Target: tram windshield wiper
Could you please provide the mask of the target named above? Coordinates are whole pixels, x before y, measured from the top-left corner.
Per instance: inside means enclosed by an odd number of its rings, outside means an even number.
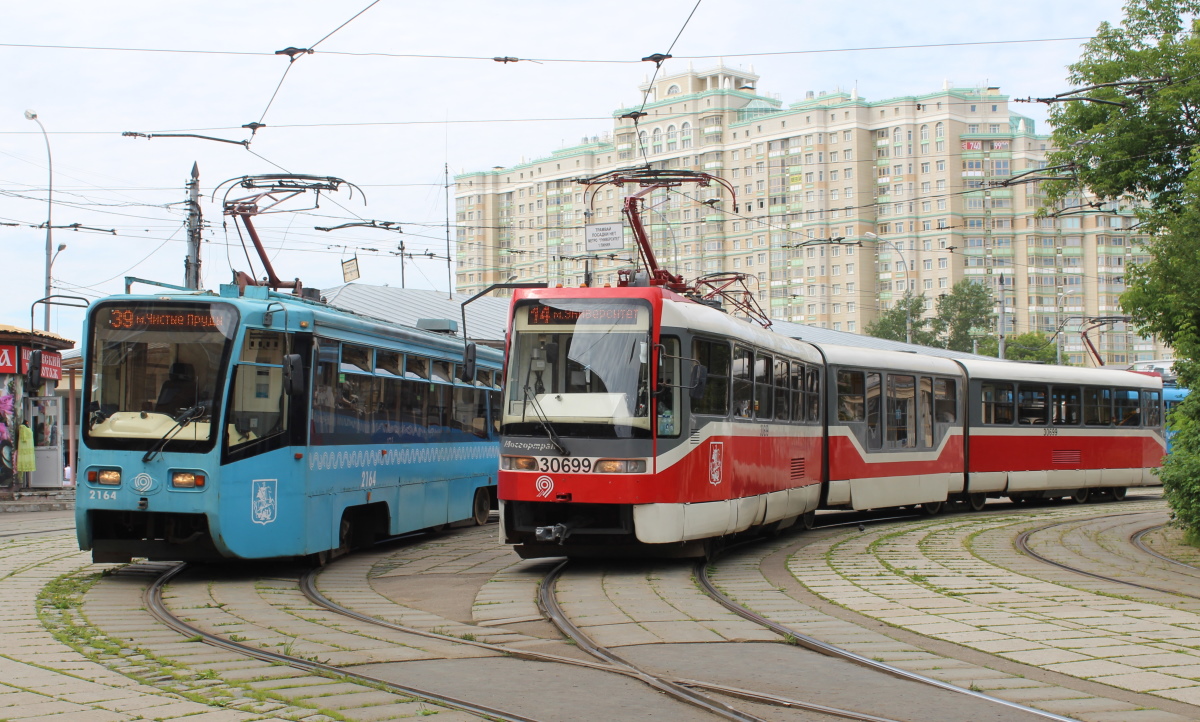
[[[210,402],[204,401],[186,409],[174,418],[175,423],[163,436],[142,458],[143,463],[148,462],[161,452],[167,443],[181,430],[193,421],[202,418],[210,413]]]
[[[528,385],[524,385],[524,390],[528,399],[532,404],[534,410],[538,420],[546,432],[549,439],[558,451],[564,456],[570,456],[570,453],[563,444],[542,409],[536,397]]]

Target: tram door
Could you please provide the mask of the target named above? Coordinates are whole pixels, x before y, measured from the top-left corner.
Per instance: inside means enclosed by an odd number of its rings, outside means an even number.
[[[62,488],[64,479],[64,463],[61,421],[61,398],[52,397],[29,397],[25,399],[24,416],[33,432],[36,469],[30,473],[29,484],[31,488]]]

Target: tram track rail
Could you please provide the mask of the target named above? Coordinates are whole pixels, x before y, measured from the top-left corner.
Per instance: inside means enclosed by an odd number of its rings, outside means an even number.
[[[596,643],[570,621],[555,599],[555,585],[569,563],[565,560],[544,577],[538,591],[538,604],[546,618],[580,649],[597,658],[598,662],[463,638],[412,627],[364,614],[332,601],[318,590],[316,581],[323,569],[313,569],[301,575],[298,589],[309,602],[322,609],[368,625],[440,641],[479,648],[523,660],[576,666],[635,679],[670,697],[722,718],[742,722],[764,722],[762,718],[702,692],[759,704],[869,722],[897,722],[891,718],[839,708],[773,694],[700,680],[658,675],[645,670]],[[187,567],[182,563],[158,577],[145,592],[146,608],[162,622],[184,636],[196,636],[213,646],[268,662],[282,664],[322,676],[344,677],[413,698],[496,719],[537,721],[533,718],[364,674],[340,667],[257,648],[202,631],[173,615],[161,600],[162,587]],[[720,592],[708,577],[706,564],[698,564],[694,574],[703,591],[727,609],[770,630],[798,646],[903,679],[962,694],[1050,720],[1070,721],[1065,717],[956,686],[869,659],[774,623],[737,604]]]
[[[190,637],[197,637],[206,644],[265,662],[281,664],[324,677],[346,678],[415,699],[489,718],[511,722],[541,722],[533,718],[454,697],[408,686],[341,667],[250,646],[203,630],[184,621],[169,610],[162,598],[163,587],[187,568],[187,564],[180,563],[155,578],[143,593],[143,603],[155,618],[178,633]]]
[[[1193,571],[1200,572],[1200,567],[1169,557],[1157,551],[1150,548],[1143,540],[1146,535],[1164,528],[1168,525],[1165,524],[1159,524],[1145,528],[1133,533],[1129,538],[1130,543],[1141,551],[1173,565],[1188,569]]]
[[[815,712],[835,717],[872,722],[898,722],[892,719],[771,694],[694,679],[670,679],[649,673],[595,644],[566,618],[553,596],[552,579],[544,580],[541,589],[549,589],[550,603],[539,597],[539,603],[547,617],[564,635],[574,640],[579,648],[606,661],[600,663],[473,640],[469,640],[407,626],[361,613],[332,601],[318,590],[316,582],[321,570],[316,568],[303,575],[300,581],[300,590],[310,602],[323,609],[361,622],[395,631],[458,644],[463,644],[500,653],[510,657],[532,661],[573,665],[636,679],[676,699],[691,704],[701,696],[690,691],[700,689],[726,696],[778,707]],[[746,714],[705,697],[704,701],[729,710],[716,711],[705,704],[696,705],[727,719],[761,722],[761,718]],[[556,610],[562,626],[546,608]],[[574,631],[567,632],[563,625]]]
[[[1075,722],[1072,718],[1063,716],[960,687],[871,659],[799,632],[760,615],[738,603],[719,590],[708,576],[708,561],[698,561],[695,566],[694,575],[702,590],[712,599],[728,610],[747,620],[769,629],[791,643],[817,653],[842,660],[896,677],[970,697],[1058,722]]]
[[[26,536],[41,535],[62,532],[75,531],[75,527],[67,527],[69,528],[38,529],[16,532],[4,533],[0,533],[0,538],[22,537]]]
[[[649,672],[623,658],[608,648],[598,644],[572,622],[557,602],[555,591],[557,582],[570,562],[565,560],[550,571],[539,588],[538,603],[546,617],[581,649],[640,680],[646,684],[676,699],[704,710],[714,715],[737,722],[766,722],[762,718],[735,708],[721,701],[694,691],[700,689],[714,693],[769,705],[820,713],[846,719],[860,720],[864,722],[897,722],[896,720],[851,710],[841,709],[815,703],[695,680],[671,679]]]
[[[1073,573],[1107,582],[1175,596],[1200,600],[1200,595],[1192,594],[1172,589],[1140,583],[1087,570],[1049,558],[1033,550],[1029,542],[1033,535],[1061,526],[1097,519],[1106,519],[1118,516],[1126,516],[1149,513],[1147,512],[1129,512],[1123,514],[1103,515],[1086,519],[1075,519],[1047,524],[1025,531],[1018,535],[1014,542],[1015,547],[1023,554],[1040,562]],[[1163,525],[1156,525],[1141,531],[1148,532]],[[1162,556],[1146,548],[1141,548],[1155,556]],[[1173,561],[1162,557],[1168,561]]]

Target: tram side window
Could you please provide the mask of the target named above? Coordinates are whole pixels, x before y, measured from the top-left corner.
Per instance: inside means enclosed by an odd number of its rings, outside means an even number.
[[[450,427],[451,407],[453,400],[452,394],[453,388],[446,384],[433,383],[429,385],[426,423],[428,440],[432,442],[445,441]]]
[[[1142,398],[1144,426],[1152,428],[1162,426],[1162,417],[1161,392],[1144,390],[1141,392]]]
[[[732,381],[733,413],[736,418],[753,418],[753,354],[751,350],[740,347],[735,347],[732,362]]]
[[[1107,388],[1086,388],[1084,392],[1084,417],[1085,425],[1092,426],[1110,426],[1112,422],[1112,390]]]
[[[882,426],[882,375],[878,373],[866,373],[866,414],[868,438],[868,448],[874,450],[881,449],[883,437]]]
[[[409,355],[405,356],[405,378],[410,379],[430,379],[429,365],[430,360],[425,358]]]
[[[455,385],[453,389],[453,422],[451,427],[454,431],[481,438],[487,438],[487,405],[485,393],[477,388]]]
[[[919,398],[921,413],[920,421],[922,445],[926,448],[933,448],[934,442],[933,413],[934,409],[933,398],[933,380],[929,377],[920,377]]]
[[[228,447],[233,448],[285,432],[288,427],[288,398],[283,392],[283,374],[282,361],[286,345],[286,337],[283,333],[254,329],[247,329],[240,358],[242,362],[235,366],[230,393],[227,432]]]
[[[1023,384],[1019,386],[1017,410],[1019,424],[1034,425],[1047,425],[1047,387],[1043,385],[1029,385]]]
[[[337,390],[338,366],[340,343],[327,339],[318,339],[317,364],[314,376],[312,404],[312,444],[332,443],[336,417],[334,407]]]
[[[755,371],[754,414],[755,418],[768,420],[773,418],[773,397],[774,393],[772,385],[773,357],[758,352],[755,356]]]
[[[657,427],[659,436],[677,436],[681,427],[679,415],[681,391],[680,384],[680,343],[678,338],[665,336],[660,339],[661,343],[661,362],[659,366],[659,392],[656,396]]]
[[[376,395],[379,401],[375,416],[375,427],[371,440],[376,443],[400,443],[403,439],[403,425],[401,421],[401,398],[403,382],[400,378],[379,377],[375,379],[376,385]],[[378,352],[377,357],[378,364],[378,357],[383,352]]]
[[[374,377],[363,374],[344,374],[338,386],[338,392],[335,402],[335,443],[366,443],[370,438],[374,424],[374,411],[378,404],[375,398]]]
[[[407,379],[402,382],[400,392],[400,417],[402,438],[406,441],[413,441],[422,442],[427,440],[426,410],[428,403],[429,390],[431,386],[428,382]]]
[[[838,422],[856,422],[865,420],[864,391],[864,375],[863,371],[839,370],[837,374],[838,406]]]
[[[791,383],[792,389],[792,421],[804,421],[804,414],[809,405],[804,398],[804,374],[806,370],[804,364],[792,361]]]
[[[819,368],[813,367],[806,367],[806,381],[808,404],[808,412],[807,417],[810,422],[820,422],[820,408],[821,388],[820,384],[821,372]]]
[[[328,339],[318,339],[317,363],[313,378],[312,409],[312,444],[317,445],[344,444],[420,443],[467,441],[489,437],[489,399],[494,407],[499,402],[493,372],[480,370],[477,385],[438,382],[442,378],[453,379],[456,366],[453,362],[347,344]]]
[[[775,419],[785,421],[789,419],[789,364],[788,360],[776,359],[775,364],[774,378],[775,410]]]
[[[1135,427],[1141,425],[1141,413],[1140,394],[1138,390],[1130,389],[1116,389],[1114,397],[1114,421],[1121,426],[1131,426]]]
[[[983,423],[993,425],[1009,425],[1013,423],[1014,411],[1013,385],[1009,383],[986,382],[981,385],[982,401],[981,407]]]
[[[502,400],[500,391],[488,391],[491,416],[491,427],[493,435],[498,435],[500,427],[501,408]]]
[[[693,341],[693,357],[707,369],[707,380],[702,398],[693,402],[693,413],[726,416],[729,412],[729,401],[731,366],[730,347],[726,342],[697,339]]]
[[[1051,397],[1051,423],[1056,426],[1071,425],[1079,425],[1081,420],[1081,393],[1078,387],[1053,386]]]
[[[375,373],[379,375],[402,376],[403,374],[401,366],[403,359],[402,353],[377,350],[375,356]]]
[[[887,444],[888,448],[916,448],[916,433],[917,429],[916,380],[914,376],[902,375],[891,375],[888,377]]]
[[[934,410],[936,423],[955,423],[957,419],[957,383],[952,379],[935,378],[934,383]]]
[[[349,344],[343,344],[340,371],[345,372],[371,373],[374,367],[371,349],[365,347]]]

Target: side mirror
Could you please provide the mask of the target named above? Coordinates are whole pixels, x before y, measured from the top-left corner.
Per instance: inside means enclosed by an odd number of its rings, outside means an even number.
[[[698,400],[703,397],[706,389],[708,373],[706,366],[697,363],[692,366],[689,388],[689,395],[692,400]]]
[[[296,397],[304,394],[305,384],[302,356],[298,354],[288,354],[283,357],[283,383],[285,395]]]
[[[27,372],[26,381],[28,387],[33,390],[40,389],[43,383],[42,372],[42,350],[33,350],[30,355]]]
[[[465,346],[463,352],[463,360],[460,369],[460,373],[459,380],[469,384],[473,383],[476,374],[477,346],[475,342],[468,342]]]

